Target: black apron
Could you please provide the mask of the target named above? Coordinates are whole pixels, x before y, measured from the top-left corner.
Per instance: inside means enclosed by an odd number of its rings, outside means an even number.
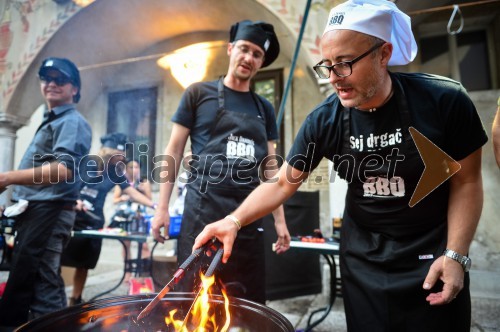
[[[264,110],[257,96],[251,92],[260,116],[226,110],[224,106],[224,87],[222,77],[218,83],[218,107],[216,120],[212,127],[210,137],[206,145],[191,164],[191,172],[197,178],[193,181],[188,181],[186,199],[178,245],[178,262],[182,262],[191,254],[194,240],[207,224],[223,218],[237,208],[248,195],[259,183],[259,168],[263,159],[267,156],[267,139]],[[263,221],[259,220],[239,230],[230,259],[216,274],[227,290],[229,295],[244,298],[261,303],[265,303],[265,275],[264,242],[261,225]],[[179,290],[193,292],[194,281],[198,286],[198,271],[189,271],[179,285]],[[210,261],[202,263],[206,265]]]
[[[409,225],[411,232],[405,231],[405,220],[394,218],[392,225],[388,198],[366,197],[366,189],[362,188],[366,182],[354,180],[349,186],[347,194],[340,249],[340,266],[347,324],[349,332],[358,331],[470,331],[470,301],[468,272],[466,274],[463,289],[455,300],[445,306],[430,306],[425,299],[430,292],[442,291],[443,284],[439,281],[431,291],[426,291],[421,287],[433,261],[441,255],[446,246],[447,234],[447,222],[437,223],[431,227],[425,223],[418,230],[418,225]],[[411,124],[409,109],[402,86],[396,78],[392,77],[394,92],[404,141],[396,146],[405,158],[395,174],[413,182],[418,181],[423,169],[422,161],[408,129]],[[349,148],[351,109],[342,108],[343,142],[342,155],[351,153],[356,161],[354,172],[356,177],[359,173],[360,161],[374,152],[359,152]],[[367,220],[365,211],[372,211],[375,215],[381,211],[386,214],[384,222],[376,217]],[[416,183],[406,183],[406,198],[414,191]],[[390,153],[391,148],[376,153],[384,156]],[[385,165],[380,174],[388,174]],[[397,192],[397,185],[392,188]]]

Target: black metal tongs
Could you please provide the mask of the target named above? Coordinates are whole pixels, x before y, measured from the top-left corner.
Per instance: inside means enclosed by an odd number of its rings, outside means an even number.
[[[184,275],[186,270],[196,261],[201,257],[204,251],[210,249],[211,245],[215,245],[218,250],[207,271],[207,273],[213,274],[214,271],[221,259],[223,250],[220,243],[214,238],[214,239],[208,242],[203,246],[195,250],[181,265],[174,274],[172,278],[164,287],[155,297],[139,314],[136,319],[136,321],[139,321],[148,315],[156,306],[169,291],[182,279]]]
[[[211,277],[215,271],[222,259],[223,252],[223,248],[219,247],[207,270],[204,274],[205,277]],[[201,292],[203,287],[203,282],[201,282],[199,286],[199,288],[193,301],[184,319],[181,327],[178,331],[182,331],[183,327],[186,326],[188,319],[189,316],[192,311],[193,307],[196,303]]]

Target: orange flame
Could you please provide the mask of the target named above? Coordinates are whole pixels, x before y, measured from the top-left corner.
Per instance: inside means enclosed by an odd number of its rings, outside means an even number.
[[[220,309],[216,304],[210,302],[210,298],[213,293],[213,286],[215,282],[214,276],[206,277],[201,273],[202,288],[191,310],[184,319],[180,319],[176,314],[178,310],[174,309],[169,312],[168,317],[165,317],[165,321],[167,325],[173,325],[176,332],[203,332],[207,331],[220,332],[226,332],[229,328],[231,322],[229,308],[229,301],[225,290],[222,290],[222,294],[224,299],[224,306],[225,320],[223,326],[219,326],[218,321],[222,321],[219,317]]]

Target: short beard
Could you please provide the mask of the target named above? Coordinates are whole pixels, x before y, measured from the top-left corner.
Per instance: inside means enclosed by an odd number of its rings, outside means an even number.
[[[252,78],[252,74],[251,73],[247,75],[240,74],[238,70],[238,67],[236,67],[233,72],[233,76],[238,79],[243,81],[250,80]]]
[[[366,77],[365,82],[368,82],[368,87],[364,92],[363,90],[360,96],[359,100],[353,100],[354,103],[355,101],[355,105],[351,105],[351,107],[359,108],[361,106],[365,104],[371,99],[378,93],[380,88],[379,83],[380,82],[382,81],[382,77],[377,74],[379,73],[375,71]]]

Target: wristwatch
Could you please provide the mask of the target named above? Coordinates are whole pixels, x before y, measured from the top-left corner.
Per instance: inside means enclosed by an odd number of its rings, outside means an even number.
[[[462,265],[464,272],[468,272],[470,270],[471,264],[471,260],[469,257],[461,255],[454,251],[450,249],[446,249],[443,253],[443,255],[452,259],[458,262]]]

